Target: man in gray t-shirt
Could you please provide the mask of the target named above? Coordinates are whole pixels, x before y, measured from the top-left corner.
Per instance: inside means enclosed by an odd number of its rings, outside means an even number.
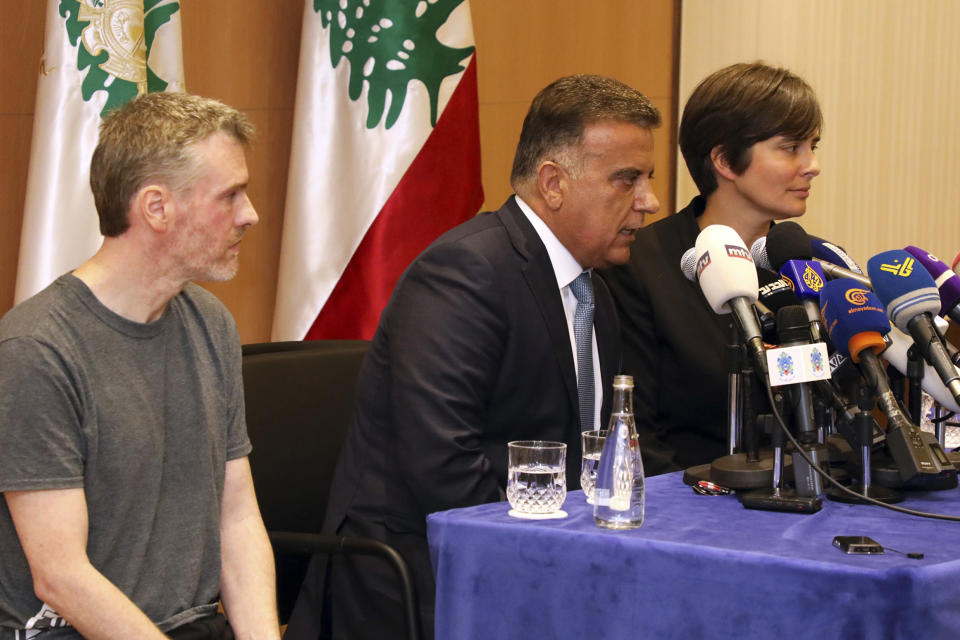
[[[258,220],[246,193],[245,148],[254,131],[242,113],[215,101],[179,93],[144,94],[105,117],[91,167],[91,184],[105,240],[100,250],[88,261],[0,319],[0,513],[0,638],[161,638],[224,625],[216,611],[220,599],[237,638],[278,638],[272,555],[254,495],[247,455],[251,450],[245,427],[239,341],[235,324],[223,305],[191,280],[227,280],[236,273],[241,235]],[[232,638],[228,628],[206,637]]]

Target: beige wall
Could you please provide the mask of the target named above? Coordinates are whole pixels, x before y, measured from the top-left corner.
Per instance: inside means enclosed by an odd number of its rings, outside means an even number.
[[[807,214],[799,221],[808,231],[845,246],[864,269],[868,258],[879,252],[912,244],[925,248],[949,264],[960,247],[960,181],[956,176],[960,163],[960,47],[955,36],[960,29],[960,3],[953,0],[926,0],[912,3],[889,0],[811,0],[800,3],[784,0],[683,0],[679,95],[681,106],[697,82],[713,70],[733,62],[759,59],[787,66],[803,76],[818,93],[826,121],[818,155],[823,173],[814,181]],[[684,202],[697,191],[680,164],[677,200]]]
[[[580,0],[474,0],[471,4],[477,48],[483,180],[487,207],[497,207],[509,194],[508,177],[514,146],[527,105],[536,91],[556,77],[584,71],[614,76],[646,92],[664,112],[665,124],[656,134],[657,155],[656,190],[666,212],[671,200],[671,149],[675,14],[675,0],[607,0],[585,3]],[[250,194],[262,220],[245,238],[239,277],[228,283],[208,285],[235,314],[244,342],[269,340],[275,292],[298,63],[302,1],[183,0],[182,23],[187,91],[217,98],[244,110],[258,128],[258,143],[248,156],[251,175]],[[10,3],[0,28],[0,140],[4,143],[0,169],[0,315],[12,305],[36,84],[43,39],[44,0]]]

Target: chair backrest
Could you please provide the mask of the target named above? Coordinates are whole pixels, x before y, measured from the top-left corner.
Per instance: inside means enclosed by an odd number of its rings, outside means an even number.
[[[249,344],[243,346],[243,373],[248,433],[253,444],[250,462],[258,501],[267,530],[316,534],[320,531],[326,509],[332,476],[352,416],[358,372],[370,342],[358,340],[332,340]],[[286,623],[295,602],[308,567],[309,556],[279,551],[275,551],[278,611],[282,623]]]
[[[254,447],[250,459],[257,495],[267,530],[315,533],[320,531],[334,468],[352,416],[358,372],[370,342],[358,340],[331,340],[244,345],[243,372],[248,432]]]

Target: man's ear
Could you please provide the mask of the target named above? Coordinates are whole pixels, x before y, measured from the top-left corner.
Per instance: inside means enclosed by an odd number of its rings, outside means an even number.
[[[552,161],[544,161],[539,166],[537,172],[537,184],[538,190],[545,204],[552,210],[556,210],[560,208],[564,198],[566,175],[565,171],[559,165]]]
[[[172,195],[168,189],[161,185],[147,185],[139,190],[135,195],[131,214],[138,216],[153,230],[157,232],[165,232],[169,224],[173,206]]]
[[[716,175],[721,176],[728,180],[733,180],[738,177],[737,173],[733,171],[730,165],[726,151],[722,147],[718,145],[711,150],[710,155],[711,162]]]

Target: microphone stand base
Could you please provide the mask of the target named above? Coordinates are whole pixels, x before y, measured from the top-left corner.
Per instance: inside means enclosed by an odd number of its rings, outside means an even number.
[[[944,453],[949,461],[960,471],[960,451],[949,451]]]
[[[843,492],[835,487],[828,487],[824,492],[830,500],[850,504],[871,504],[868,500],[864,499],[864,495],[869,498],[887,504],[892,504],[901,502],[906,498],[902,492],[882,486],[872,484],[866,487],[866,494],[862,483],[856,483],[848,486],[851,491],[853,491],[860,495],[857,497]]]
[[[710,479],[717,484],[737,490],[769,488],[773,483],[774,456],[772,450],[761,450],[757,460],[751,460],[746,453],[737,453],[718,458],[711,463]],[[789,456],[784,456],[783,481],[792,482],[793,478],[792,462]]]
[[[690,467],[684,470],[683,477],[683,481],[686,485],[691,486],[695,485],[700,481],[713,481],[711,473],[711,464],[707,463]]]
[[[822,502],[818,497],[800,496],[790,489],[781,489],[777,491],[770,488],[765,488],[737,494],[741,504],[746,508],[807,514],[816,513],[822,508]]]
[[[871,480],[872,484],[894,489],[931,491],[955,489],[958,485],[958,472],[954,469],[946,469],[937,474],[919,474],[904,483],[897,467],[893,460],[887,462],[871,463]]]

